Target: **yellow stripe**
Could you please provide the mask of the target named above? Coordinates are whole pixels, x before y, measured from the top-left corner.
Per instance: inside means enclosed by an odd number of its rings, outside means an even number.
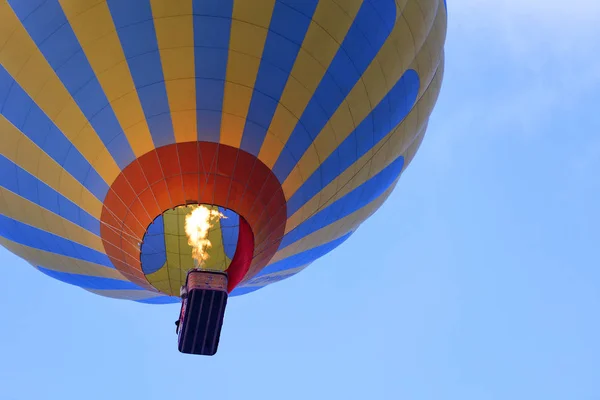
[[[428,121],[423,128],[421,134],[418,135],[405,152],[404,155],[405,163],[404,161],[403,171],[409,166],[412,161],[424,138],[426,132]]]
[[[264,281],[269,279],[282,276],[286,276],[298,273],[310,265],[310,263],[299,267],[293,268],[288,269],[268,274],[262,275],[258,277],[251,278],[245,285],[238,287],[263,287],[267,284],[274,283],[280,281],[268,282]]]
[[[357,15],[363,0],[344,0],[343,8],[333,1],[327,0],[319,2],[303,43],[275,113],[259,154],[259,159],[268,166],[272,168],[309,102],[333,59]],[[316,155],[312,147],[307,152],[315,161]],[[352,122],[351,116],[347,115],[347,124]],[[332,131],[328,134],[334,135]]]
[[[318,231],[279,251],[270,262],[269,265],[284,259],[337,239],[351,231],[355,231],[360,224],[368,218],[385,202],[396,186],[400,178],[399,176],[386,191],[378,198],[366,206],[350,215]],[[419,135],[406,151],[405,154],[406,162],[403,168],[403,171],[410,162],[416,153],[423,139],[425,130],[423,130],[423,134]]]
[[[399,179],[399,176],[390,187],[381,195],[376,199],[361,209],[309,235],[277,252],[268,264],[270,265],[287,258],[311,249],[339,238],[351,231],[356,230],[358,226],[378,209],[382,205],[393,190]],[[245,276],[240,285],[245,285],[251,278],[249,275]]]
[[[152,150],[154,146],[144,113],[122,48],[106,1],[90,0],[60,0],[61,5],[70,24],[100,84],[103,89],[128,140],[136,157],[140,156]]]
[[[166,88],[173,124],[176,142],[197,141],[196,98],[195,63],[193,23],[193,10],[191,1],[151,0],[151,5],[163,70]]]
[[[398,180],[398,178],[385,192],[376,199],[361,209],[309,235],[289,246],[277,252],[269,264],[271,264],[329,242],[339,238],[351,231],[353,231],[365,220],[380,207],[392,192]]]
[[[133,300],[146,300],[158,297],[165,296],[161,293],[157,293],[149,291],[139,290],[105,290],[83,289],[91,293],[114,299]]]
[[[74,242],[93,249],[104,254],[104,247],[100,238],[91,232],[32,202],[4,188],[0,188],[0,213],[16,220]]]
[[[48,116],[102,177],[109,185],[115,180],[120,171],[116,163],[94,130],[90,126],[86,118],[22,25],[6,0],[0,0],[0,26],[6,27],[0,31],[0,42],[3,46],[0,52],[0,63],[43,111]]]
[[[396,4],[396,22],[399,18],[400,20],[403,16],[403,11],[407,4],[409,0],[395,0]],[[444,0],[440,0],[442,1]]]
[[[75,274],[115,279],[124,281],[128,280],[117,270],[85,261],[72,258],[36,249],[13,242],[4,238],[0,237],[0,244],[16,255],[24,259],[32,265],[40,266],[54,271]]]
[[[146,275],[146,278],[151,285],[158,290],[166,294],[177,294],[172,292],[172,286],[176,286],[179,294],[179,287],[182,284],[176,285],[172,285],[171,281],[169,278],[169,271],[167,261],[161,268],[155,272],[151,274]],[[181,278],[179,281],[182,282]]]
[[[194,268],[194,265],[190,249],[187,257],[182,257],[181,252],[186,250],[187,244],[181,249],[181,235],[184,231],[185,217],[186,212],[181,212],[182,208],[176,208],[165,213],[163,217],[166,257],[165,268],[169,284],[169,290],[164,293],[172,293],[179,292],[179,288],[185,280],[185,271]],[[187,206],[184,210],[187,210]]]
[[[361,80],[351,91],[346,99],[346,103],[336,111],[326,126],[315,139],[311,147],[300,160],[282,186],[287,199],[302,185],[304,178],[310,176],[320,165],[320,160],[325,160],[348,136],[354,129],[361,122],[371,113],[373,107],[381,102],[410,66],[430,32],[433,21],[429,24],[423,21],[421,6],[416,0],[410,0],[403,11],[403,18],[398,19],[396,24],[390,35],[375,58],[364,73]],[[423,66],[413,65],[420,77],[426,78],[427,74],[422,72],[435,70],[436,65],[432,64],[427,50],[428,63]],[[437,7],[423,5],[423,9],[430,11],[426,17],[437,15]],[[424,84],[418,98],[423,94]],[[426,0],[426,2],[437,2],[437,0]]]
[[[441,83],[442,73],[440,72],[413,109],[403,121],[388,134],[368,152],[359,159],[319,192],[302,207],[289,217],[286,226],[286,233],[293,229],[319,210],[326,207],[344,196],[361,185],[384,169],[399,156],[404,154],[416,137],[423,134],[430,114],[437,99]],[[404,167],[408,164],[405,159]]]
[[[233,10],[233,17],[231,25],[231,32],[224,95],[220,142],[234,147],[240,147],[246,119],[257,75],[274,6],[276,0],[235,0]]]
[[[0,153],[17,165],[74,203],[77,204],[91,215],[99,219],[102,211],[102,203],[74,178],[70,175],[56,162],[51,158],[26,136],[10,123],[4,116],[0,115]]]
[[[423,125],[422,129],[418,130],[418,114],[428,116],[438,95],[443,73],[443,52],[441,48],[445,37],[445,17],[440,12],[435,19],[435,30],[421,47],[419,55],[423,60],[427,59],[427,62],[415,60],[410,67],[416,70],[421,78],[422,85],[418,103],[410,118],[402,122],[396,129],[404,129],[420,132],[404,152],[405,161],[403,169],[407,167],[414,156],[423,138],[426,128],[426,121]],[[278,252],[270,262],[272,264],[283,259],[336,239],[354,229],[380,207],[391,193],[397,183],[397,179],[384,194],[364,208],[308,236]],[[407,138],[414,137],[414,135],[400,134],[397,140],[390,140],[390,144],[383,153],[372,160],[375,167],[387,165],[406,147]],[[352,186],[358,186],[358,182],[368,179],[359,174]],[[244,282],[248,281],[248,277],[245,277]],[[291,221],[297,225],[298,221]]]

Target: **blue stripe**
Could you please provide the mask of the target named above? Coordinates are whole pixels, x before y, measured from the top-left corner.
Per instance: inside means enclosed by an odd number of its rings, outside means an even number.
[[[220,207],[219,209],[221,213],[226,217],[220,220],[224,250],[227,257],[232,260],[235,254],[239,233],[239,215],[233,211]]]
[[[180,303],[181,301],[182,300],[176,297],[166,296],[158,296],[160,297],[155,297],[147,299],[139,300],[133,300],[136,302],[146,304],[171,304]]]
[[[355,19],[333,60],[298,122],[274,166],[273,171],[281,183],[285,180],[306,151],[360,79],[385,42],[393,28],[396,16],[396,5],[394,0],[364,1]]]
[[[273,283],[281,281],[296,275],[299,271],[287,274],[282,274],[274,276],[268,276],[271,274],[287,270],[291,270],[310,263],[330,252],[344,242],[351,236],[352,231],[343,236],[330,242],[277,262],[266,267],[255,277],[250,280],[247,284],[260,284],[261,286],[240,287],[235,289],[229,296],[238,296],[253,292]]]
[[[316,214],[285,235],[280,246],[280,250],[294,243],[310,234],[319,230],[351,214],[367,205],[386,191],[393,183],[400,174],[404,163],[404,158],[400,156],[383,170],[351,192]]]
[[[257,157],[284,89],[311,21],[312,16],[318,4],[317,0],[299,1],[279,1],[275,4],[265,45],[247,117],[241,144],[241,148]],[[299,8],[291,8],[295,6]]]
[[[218,143],[220,139],[221,115],[223,107],[223,103],[229,46],[231,22],[233,10],[233,0],[193,0],[193,18],[196,86],[197,126],[198,131],[197,136],[198,140]]]
[[[160,55],[151,7],[150,0],[108,0],[107,2],[130,70],[155,147],[159,147],[174,143],[175,139]]]
[[[33,101],[8,73],[2,65],[0,68],[0,98],[4,98],[0,113],[50,157],[60,165],[81,184],[89,190],[98,200],[103,201],[108,191],[109,187],[96,171],[83,156]]]
[[[127,139],[85,55],[60,5],[58,0],[8,0],[11,6],[34,41],[52,68],[56,73],[121,169],[125,168],[135,157]]]
[[[309,264],[333,250],[347,240],[351,236],[352,232],[350,232],[339,238],[311,249],[305,251],[274,263],[267,266],[256,275],[261,276],[286,270],[297,268]]]
[[[0,214],[0,236],[17,243],[36,249],[86,261],[111,268],[114,268],[109,259],[106,255],[97,251],[66,239],[4,216]]]
[[[12,86],[15,85],[15,81],[2,65],[0,65],[0,111],[3,110],[8,98]]]
[[[22,197],[43,208],[48,210],[85,229],[100,237],[100,224],[99,220],[95,218],[82,209],[76,204],[72,202],[2,155],[0,155],[0,186]]]
[[[9,3],[16,14],[21,16],[26,17],[31,13],[36,10],[39,6],[43,4],[45,0],[19,0],[14,2],[14,4],[10,4],[11,2],[10,0]]]
[[[164,225],[163,216],[161,215],[157,218],[156,218],[148,228],[144,236],[141,248],[141,263],[144,274],[150,274],[159,270],[166,262],[167,257],[166,250]]]
[[[288,217],[292,215],[348,168],[369,151],[406,117],[414,105],[418,95],[420,84],[417,72],[413,70],[408,70],[385,97],[361,123],[303,184],[288,201]]]
[[[253,292],[263,288],[265,286],[260,286],[262,287],[239,287],[234,289],[229,295],[231,297],[239,296]]]
[[[248,284],[253,286],[257,285],[261,285],[263,287],[270,284],[284,280],[291,277],[295,275],[301,271],[297,271],[293,272],[289,272],[284,274],[274,275],[267,275],[259,276],[255,277],[248,282]]]
[[[39,270],[48,276],[57,280],[86,289],[97,290],[144,290],[139,286],[129,281],[125,281],[109,278],[83,275],[63,272],[56,271],[44,268],[45,267],[38,266]]]

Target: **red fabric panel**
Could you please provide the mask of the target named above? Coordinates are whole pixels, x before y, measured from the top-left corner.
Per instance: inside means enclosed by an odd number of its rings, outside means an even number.
[[[214,175],[214,193],[211,204],[219,205],[224,206],[227,202],[230,187],[231,183],[231,177],[218,175]]]
[[[233,291],[247,273],[250,267],[254,253],[254,237],[250,225],[242,218],[240,218],[240,224],[236,252],[228,269],[227,268],[228,278],[228,292]]]
[[[163,212],[171,208],[172,204],[167,186],[165,180],[161,180],[153,184],[151,188],[158,203],[159,207]]]
[[[181,171],[178,154],[176,146],[171,145],[159,148],[156,150],[161,167],[165,178],[181,175]]]
[[[186,195],[185,195],[183,183],[181,174],[173,176],[167,178],[166,181],[171,201],[173,207],[185,204],[186,199]]]
[[[200,142],[199,151],[201,161],[200,170],[205,173],[214,173],[216,169],[215,162],[216,164],[216,152],[217,144],[213,143]]]
[[[191,201],[198,198],[199,184],[199,175],[196,173],[186,173],[182,176],[183,182],[183,187],[185,192],[185,196],[186,202]]]
[[[134,237],[137,238],[141,241],[146,231],[146,227],[141,225],[141,224],[137,219],[133,213],[129,212],[126,217],[124,221],[124,225],[126,226],[134,233]]]
[[[140,193],[149,186],[145,175],[139,162],[135,161],[130,165],[123,171],[123,175],[125,176],[135,192]]]
[[[133,189],[132,189],[130,184],[123,173],[117,177],[117,178],[111,187],[113,191],[119,198],[125,206],[129,206],[137,196]]]
[[[127,207],[120,199],[117,193],[111,188],[107,194],[106,198],[104,202],[104,205],[117,220],[122,221],[126,216],[128,211]],[[118,223],[113,225],[118,226]]]
[[[143,204],[139,199],[140,198],[135,198],[130,207],[129,208],[130,213],[132,213],[142,226],[146,229],[150,224],[153,221],[145,208]]]
[[[151,188],[147,188],[138,195],[139,201],[143,204],[150,218],[160,215],[162,211],[158,204],[153,192]]]
[[[156,151],[152,151],[147,153],[138,159],[139,163],[144,174],[147,180],[150,185],[160,180],[164,179],[164,177],[161,166],[159,162],[158,156]],[[125,170],[132,168],[132,164],[130,164]]]
[[[196,145],[192,146],[185,144],[177,144],[177,150],[179,157],[179,161],[181,168],[181,172],[184,174],[197,174],[199,168],[198,149]]]

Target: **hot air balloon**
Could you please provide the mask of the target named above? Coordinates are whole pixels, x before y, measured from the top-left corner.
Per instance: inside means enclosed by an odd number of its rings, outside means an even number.
[[[386,200],[420,145],[442,83],[447,15],[443,0],[0,0],[0,244],[46,275],[102,296],[151,304],[182,303],[180,324],[187,320],[190,329],[178,328],[181,352],[215,354],[227,297],[243,295],[295,275],[315,260],[339,246]]]

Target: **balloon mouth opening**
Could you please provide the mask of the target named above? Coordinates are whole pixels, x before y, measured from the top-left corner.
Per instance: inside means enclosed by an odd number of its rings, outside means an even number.
[[[140,261],[143,273],[149,284],[157,290],[171,296],[179,296],[181,286],[184,285],[189,271],[196,270],[225,273],[229,276],[228,286],[230,291],[243,279],[251,264],[254,251],[254,235],[247,221],[232,210],[213,205],[187,201],[187,203],[164,211],[149,224],[140,245]]]
[[[223,235],[215,241],[208,234],[212,245],[208,253],[224,248],[230,250],[226,258],[213,254],[201,266],[205,269],[216,269],[209,264],[220,259],[222,264],[215,268],[227,271],[230,290],[242,282],[246,282],[266,266],[275,255],[284,235],[287,218],[287,205],[283,190],[277,178],[269,168],[253,155],[237,148],[211,142],[194,141],[168,145],[142,155],[124,169],[112,184],[103,204],[101,219],[101,238],[106,254],[113,266],[132,282],[147,290],[178,296],[179,285],[185,278],[186,271],[196,267],[192,253],[185,230],[185,211],[176,217],[181,220],[174,233],[167,231],[165,222],[174,218],[181,208],[203,205],[218,208],[227,218],[219,219],[220,225],[228,228],[223,231],[231,232],[232,221],[236,223],[232,234]],[[173,270],[161,267],[168,263],[177,266]],[[182,257],[180,249],[185,249],[186,256]],[[240,242],[245,250],[240,253]],[[158,174],[166,168],[170,171]],[[234,262],[236,258],[245,262]],[[181,263],[188,263],[183,269]]]
[[[231,210],[214,205],[187,201],[187,203],[164,211],[149,224],[140,244],[140,264],[146,279],[157,290],[170,296],[179,296],[180,287],[184,284],[189,271],[196,270],[229,273],[238,252],[238,241],[247,242],[239,234],[248,235],[248,229],[240,229],[240,225],[247,225],[244,219]]]

